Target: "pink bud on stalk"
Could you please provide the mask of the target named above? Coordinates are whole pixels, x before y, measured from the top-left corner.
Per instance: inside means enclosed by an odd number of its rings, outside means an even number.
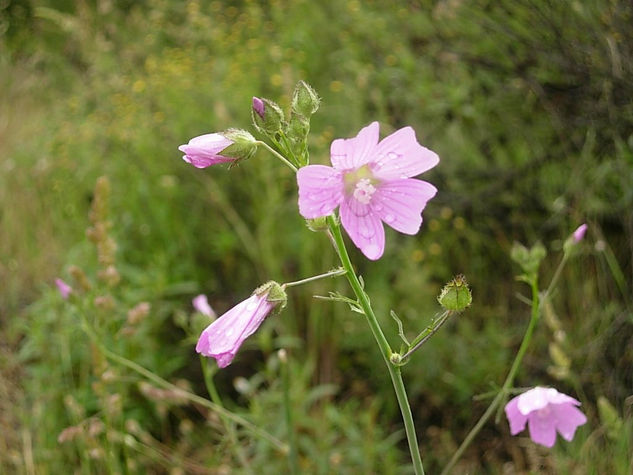
[[[265,115],[265,104],[262,99],[261,99],[257,97],[253,97],[252,100],[252,107],[255,112],[263,119]]]
[[[63,299],[68,299],[69,296],[73,291],[72,287],[66,283],[66,282],[59,278],[57,278],[56,280],[55,278],[55,283]]]
[[[584,237],[587,230],[587,224],[583,223],[573,232],[573,239],[575,243],[579,243]]]
[[[238,304],[209,325],[202,333],[196,346],[196,351],[204,356],[215,358],[219,367],[224,368],[230,364],[245,339],[255,332],[272,310],[279,305],[281,309],[285,306],[286,296],[282,286],[272,281],[259,288],[247,299]]]
[[[211,318],[216,318],[216,314],[211,307],[205,294],[201,294],[197,296],[191,301],[193,306],[196,311]]]
[[[197,168],[205,168],[209,166],[227,162],[233,162],[235,158],[225,156],[221,154],[222,151],[233,144],[233,141],[218,133],[211,133],[192,138],[189,143],[179,146],[179,150],[186,154],[182,157],[184,161],[191,164]]]

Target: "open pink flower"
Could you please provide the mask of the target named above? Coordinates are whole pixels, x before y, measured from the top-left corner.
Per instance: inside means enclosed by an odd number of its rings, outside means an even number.
[[[56,278],[55,281],[57,288],[63,299],[68,299],[69,295],[71,294],[73,290],[71,286],[66,283],[66,282],[59,278]]]
[[[554,445],[557,431],[564,439],[571,441],[578,426],[585,424],[587,420],[586,416],[576,407],[580,405],[579,401],[552,388],[536,387],[510,400],[504,408],[509,422],[511,434],[515,435],[524,430],[527,422],[531,439],[536,443],[549,447]]]
[[[217,316],[211,307],[205,294],[201,294],[192,299],[192,304],[195,310],[209,317],[214,318]]]
[[[281,302],[268,300],[270,288],[261,292],[256,291],[253,295],[232,308],[209,325],[202,333],[196,346],[196,351],[205,356],[215,358],[219,367],[223,368],[229,365],[232,361],[240,347],[246,338],[255,332],[274,307]]]
[[[439,161],[437,154],[417,143],[414,130],[410,127],[400,129],[379,142],[379,122],[374,122],[361,130],[355,138],[334,140],[331,146],[331,167],[320,165],[309,165],[298,170],[297,177],[299,192],[299,211],[304,218],[311,219],[326,216],[339,206],[342,225],[356,246],[370,259],[375,260],[381,257],[384,251],[385,238],[383,222],[400,232],[411,235],[417,233],[422,223],[421,213],[427,202],[436,194],[437,189],[427,182],[411,178],[433,168]]]
[[[235,142],[218,133],[212,133],[199,136],[191,139],[188,144],[184,144],[177,148],[184,153],[183,160],[198,168],[205,168],[209,166],[226,162],[233,162],[236,158],[225,157],[220,153]]]

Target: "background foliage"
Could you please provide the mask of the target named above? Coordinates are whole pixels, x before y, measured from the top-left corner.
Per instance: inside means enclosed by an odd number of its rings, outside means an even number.
[[[423,454],[431,474],[440,469],[487,403],[473,398],[501,382],[528,320],[529,309],[518,297],[525,291],[508,256],[512,242],[544,242],[550,253],[540,275],[545,286],[559,260],[563,241],[582,221],[589,224],[588,236],[568,268],[533,342],[518,383],[552,385],[581,399],[589,420],[572,443],[542,451],[524,438],[510,438],[505,421],[488,425],[457,470],[489,472],[539,470],[560,473],[631,473],[633,216],[633,9],[630,2],[614,0],[556,2],[461,0],[405,2],[367,1],[63,1],[9,0],[0,3],[0,392],[0,468],[24,473],[55,472],[70,465],[82,470],[216,473],[257,468],[276,473],[288,466],[285,455],[231,424],[107,360],[81,329],[81,318],[91,319],[105,346],[179,386],[206,396],[200,365],[192,347],[204,321],[190,309],[191,297],[203,291],[220,314],[268,279],[288,281],[322,272],[336,263],[326,238],[308,231],[297,212],[295,178],[265,153],[234,169],[196,170],[182,162],[176,146],[201,133],[249,124],[251,95],[269,97],[285,106],[296,81],[306,79],[322,96],[324,104],[312,121],[311,150],[312,163],[326,163],[331,139],[350,136],[372,120],[380,120],[383,135],[407,124],[415,127],[419,141],[440,154],[441,164],[425,177],[441,191],[426,209],[423,230],[414,238],[387,231],[387,253],[377,264],[353,255],[394,345],[398,341],[388,310],[395,309],[413,334],[437,311],[435,295],[452,274],[465,273],[474,289],[474,307],[434,337],[405,369]],[[291,290],[288,310],[267,322],[230,367],[216,374],[215,381],[226,406],[285,440],[281,371],[276,349],[287,348],[302,469],[308,473],[406,473],[406,449],[390,384],[365,323],[343,307],[313,300],[312,295],[346,290],[344,283],[322,282]],[[121,280],[111,281],[85,229],[101,222],[117,245],[114,267]],[[111,188],[101,215],[89,217],[97,177],[107,176]],[[58,275],[71,282],[79,294],[69,306],[51,284]],[[81,290],[74,265],[92,281],[90,289]]]

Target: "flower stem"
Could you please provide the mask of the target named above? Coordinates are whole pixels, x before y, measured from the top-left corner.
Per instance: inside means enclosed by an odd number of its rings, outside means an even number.
[[[290,371],[288,359],[286,351],[282,349],[278,352],[280,362],[282,377],[283,393],[284,413],[288,435],[289,447],[289,467],[291,475],[295,475],[299,473],[298,462],[298,452],[296,436],[293,419],[292,408],[290,396]]]
[[[342,265],[345,270],[348,281],[358,300],[359,305],[363,311],[389,371],[403,419],[409,447],[414,468],[416,475],[424,475],[423,467],[412,415],[401,373],[400,367],[394,365],[390,361],[392,350],[380,326],[371,306],[369,299],[359,279],[354,270],[345,246],[339,223],[330,214],[327,218],[328,225],[334,245],[340,258]]]
[[[539,294],[537,277],[532,278],[530,283],[532,295],[531,312],[531,318],[516,356],[505,380],[501,388],[482,416],[468,434],[458,449],[453,455],[441,473],[443,475],[448,474],[465,450],[469,445],[498,407],[502,404],[509,393],[514,381],[517,372],[531,340],[536,324],[540,318],[541,314],[542,306],[557,283],[567,259],[567,255],[564,255],[556,270],[548,287],[541,298]]]
[[[439,330],[439,329],[448,319],[455,312],[447,310],[435,321],[429,326],[414,340],[413,345],[401,358],[403,361],[407,358],[418,349]]]
[[[314,281],[329,277],[338,276],[348,273],[346,269],[340,267],[330,271],[326,273],[314,276],[296,281],[282,284],[282,287],[291,287],[300,285]]]
[[[261,145],[274,155],[277,158],[290,168],[296,173],[298,169],[287,159],[282,155],[271,147],[265,142],[261,141],[260,141],[255,142],[259,145]]]

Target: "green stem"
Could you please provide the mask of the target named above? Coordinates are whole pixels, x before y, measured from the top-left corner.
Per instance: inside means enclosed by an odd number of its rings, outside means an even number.
[[[423,467],[412,415],[400,369],[390,362],[392,350],[380,326],[371,306],[369,299],[362,286],[359,279],[354,270],[345,246],[339,223],[333,215],[328,215],[327,220],[332,239],[346,273],[349,283],[357,298],[358,302],[366,317],[374,337],[378,345],[390,375],[404,422],[407,439],[415,472],[418,475],[424,475]]]
[[[501,388],[487,409],[475,425],[468,434],[458,449],[453,455],[441,473],[443,475],[448,474],[460,457],[495,411],[505,400],[513,384],[514,379],[529,345],[536,325],[541,315],[542,306],[549,297],[550,293],[557,283],[568,257],[565,253],[552,278],[548,287],[541,297],[539,297],[538,280],[536,276],[532,279],[530,283],[532,295],[531,312],[531,318],[517,354],[505,380]]]
[[[412,344],[413,345],[401,358],[403,361],[407,358],[418,349],[435,334],[448,319],[455,312],[447,310],[434,322],[429,326],[416,338]]]
[[[288,160],[286,158],[271,147],[265,142],[261,141],[257,141],[256,143],[263,146],[277,158],[290,168],[296,173],[298,169]]]
[[[299,473],[297,443],[292,414],[292,409],[290,397],[290,379],[288,361],[286,352],[283,349],[279,351],[279,357],[281,368],[282,376],[284,409],[289,443],[289,457],[290,473],[294,475]]]
[[[200,354],[200,360],[202,368],[205,385],[213,403],[220,407],[224,407],[223,403],[213,380],[213,374],[209,364],[209,360]],[[221,415],[220,417],[227,431],[230,441],[234,445],[236,454],[242,466],[248,474],[253,472],[239,442],[233,423],[227,418]]]
[[[291,287],[300,285],[318,280],[329,277],[338,276],[348,273],[344,268],[339,268],[330,271],[326,273],[314,276],[296,281],[282,284],[282,287]]]
[[[101,342],[101,340],[82,315],[82,328],[91,340],[103,353],[108,359],[128,368],[165,389],[172,391],[187,400],[212,410],[220,415],[229,419],[270,443],[283,453],[287,453],[288,446],[272,435],[243,418],[206,399],[185,390],[171,383],[140,365],[107,349]]]

